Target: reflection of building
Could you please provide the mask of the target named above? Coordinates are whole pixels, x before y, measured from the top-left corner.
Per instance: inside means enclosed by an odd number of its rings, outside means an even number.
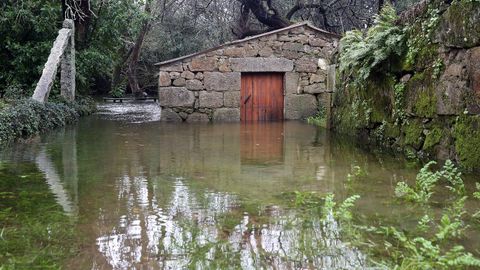
[[[260,164],[282,164],[284,161],[284,122],[278,122],[266,123],[264,122],[252,122],[248,123],[243,123],[240,128],[240,156],[242,165],[247,164],[259,165]]]
[[[328,169],[324,137],[315,138],[315,128],[296,123],[272,123],[261,126],[242,126],[238,124],[200,125],[174,125],[142,124],[142,129],[133,129],[111,121],[108,125],[103,122],[84,123],[94,132],[58,136],[62,141],[58,140],[28,154],[45,174],[60,204],[69,206],[81,216],[80,228],[90,243],[70,267],[74,269],[180,269],[192,264],[198,269],[215,269],[218,258],[246,269],[270,268],[333,267],[353,268],[364,263],[364,255],[345,245],[338,238],[338,226],[333,220],[325,223],[313,219],[310,227],[303,226],[304,219],[294,211],[287,211],[272,203],[273,196],[285,191],[302,190],[314,190],[333,191],[332,176]],[[269,207],[261,213],[262,222],[257,212],[243,210],[241,198],[256,198]],[[232,226],[226,231],[222,219],[230,215]]]
[[[334,191],[333,175],[328,171],[329,163],[328,150],[329,144],[324,136],[314,137],[316,133],[324,131],[296,122],[278,122],[270,123],[195,125],[166,125],[159,128],[157,136],[158,138],[155,146],[158,150],[151,154],[156,154],[161,172],[174,174],[200,180],[209,184],[216,189],[250,194],[254,192],[272,194],[278,191],[291,191],[292,183],[296,183],[295,189]],[[317,180],[312,188],[312,178]]]

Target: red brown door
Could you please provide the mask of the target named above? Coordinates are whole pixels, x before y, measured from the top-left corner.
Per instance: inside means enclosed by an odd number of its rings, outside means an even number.
[[[266,121],[283,120],[284,103],[283,88],[283,73],[242,73],[241,82],[241,122],[254,121]]]

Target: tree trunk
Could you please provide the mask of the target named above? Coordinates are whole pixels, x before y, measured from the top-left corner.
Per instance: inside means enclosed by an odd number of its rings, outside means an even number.
[[[270,0],[239,0],[242,4],[248,7],[259,21],[264,24],[274,29],[283,28],[288,26],[291,24],[289,20],[285,18],[280,14],[278,12],[272,5]]]
[[[147,0],[145,6],[145,12],[147,16],[144,21],[137,38],[134,45],[132,49],[131,56],[129,64],[127,71],[127,76],[129,84],[131,90],[134,95],[140,95],[141,91],[139,84],[138,85],[137,72],[138,60],[140,56],[141,52],[141,48],[143,44],[144,39],[150,28],[150,20],[149,16],[151,15],[151,0]]]

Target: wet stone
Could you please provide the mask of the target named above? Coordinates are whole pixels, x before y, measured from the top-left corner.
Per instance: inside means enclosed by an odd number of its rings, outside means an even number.
[[[216,67],[216,61],[214,57],[201,57],[203,58],[197,57],[199,58],[193,58],[190,64],[190,70],[193,71],[213,71]]]
[[[161,121],[170,122],[182,122],[182,118],[175,112],[171,109],[167,108],[163,108],[161,112]]]
[[[178,78],[174,80],[173,83],[174,86],[185,86],[186,82],[185,78]]]
[[[203,88],[203,84],[200,80],[194,79],[192,80],[187,80],[186,83],[186,88],[190,90],[202,90]]]
[[[191,113],[186,120],[188,122],[209,122],[209,118],[207,114],[201,113]]]
[[[234,91],[230,92],[225,92],[224,95],[224,106],[227,107],[237,108],[240,107],[240,91]]]
[[[205,89],[212,91],[236,91],[240,90],[241,84],[241,77],[240,73],[236,72],[225,73],[215,72],[206,72],[204,75],[204,83]]]
[[[160,87],[169,86],[171,85],[171,80],[170,76],[168,72],[161,71],[159,74],[159,85]]]
[[[236,122],[240,121],[240,109],[232,108],[221,108],[214,111],[213,120],[216,122]]]

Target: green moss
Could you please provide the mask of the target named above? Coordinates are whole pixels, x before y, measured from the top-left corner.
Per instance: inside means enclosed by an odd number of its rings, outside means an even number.
[[[418,96],[416,100],[415,109],[415,113],[419,116],[428,117],[432,117],[435,115],[436,111],[436,101],[437,103],[436,95],[430,91],[426,90],[428,91],[421,91]]]
[[[432,150],[433,147],[439,143],[440,143],[442,136],[442,129],[439,128],[439,127],[435,127],[432,129],[428,131],[430,132],[426,135],[424,144],[423,145],[423,149],[428,151]]]
[[[418,70],[422,70],[431,66],[431,63],[437,60],[438,58],[438,45],[429,44],[425,44],[425,46],[421,47],[419,50],[415,63],[415,69]]]
[[[364,99],[366,100],[368,108],[370,108],[370,121],[376,123],[380,123],[386,120],[390,120],[391,116],[392,103],[391,94],[395,86],[396,82],[395,78],[388,74],[382,74],[371,79],[367,84]]]
[[[408,105],[416,116],[432,118],[436,115],[436,107],[437,99],[435,94],[434,81],[432,78],[433,70],[429,69],[423,72],[417,73],[411,78],[406,87],[407,93],[406,91]]]
[[[385,136],[389,138],[396,138],[400,136],[400,126],[398,125],[394,125],[393,123],[387,122],[385,126]]]
[[[466,48],[477,46],[480,42],[480,28],[478,25],[480,18],[480,2],[476,1],[454,1],[443,16],[439,30],[441,39],[449,45]]]
[[[423,125],[418,121],[411,120],[408,124],[404,126],[405,137],[404,138],[404,142],[406,145],[410,145],[418,149],[421,147],[422,141]]]
[[[477,168],[480,166],[480,116],[473,116],[463,115],[458,118],[457,122],[454,127],[455,147],[457,153],[460,159],[461,165],[468,169]]]

